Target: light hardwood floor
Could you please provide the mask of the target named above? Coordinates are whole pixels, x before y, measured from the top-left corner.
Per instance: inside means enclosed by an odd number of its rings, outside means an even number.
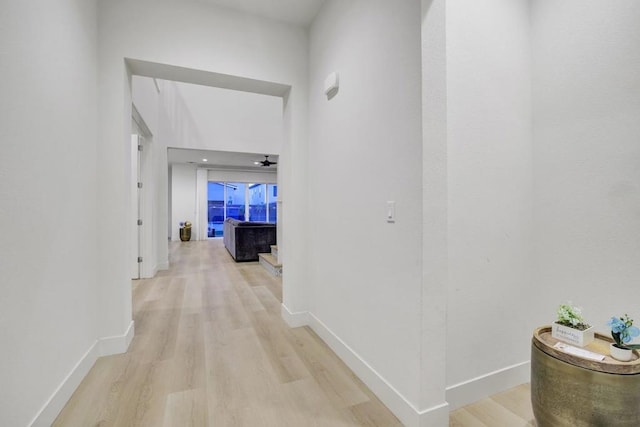
[[[401,426],[397,419],[308,327],[289,329],[280,317],[281,279],[270,276],[258,263],[234,263],[219,240],[202,241],[170,244],[171,269],[160,273],[153,279],[135,281],[132,286],[135,336],[127,353],[99,359],[59,415],[53,426],[87,427],[91,426],[216,427],[253,426]],[[452,412],[450,426],[488,426],[495,427],[532,426],[527,385]]]
[[[537,427],[533,414],[530,402],[530,389],[529,384],[525,384],[495,395],[451,412],[450,415],[450,427]]]

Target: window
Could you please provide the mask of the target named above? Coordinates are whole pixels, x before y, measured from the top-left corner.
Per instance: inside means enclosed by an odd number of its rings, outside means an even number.
[[[267,184],[267,195],[268,213],[268,217],[266,221],[274,223],[277,222],[277,184]]]
[[[224,195],[225,191],[225,184],[221,182],[208,182],[208,237],[221,237],[223,234],[223,225],[225,217],[224,209],[225,199]]]
[[[224,222],[226,218],[234,218],[242,221],[265,222],[277,223],[277,184],[252,183],[208,182],[208,237],[219,237],[223,236]]]
[[[243,183],[225,183],[226,195],[225,194],[226,207],[226,218],[232,218],[245,221],[246,214],[245,212],[246,200],[245,189],[247,185]]]
[[[266,200],[267,194],[267,184],[249,184],[249,215],[250,221],[266,222],[268,213]]]

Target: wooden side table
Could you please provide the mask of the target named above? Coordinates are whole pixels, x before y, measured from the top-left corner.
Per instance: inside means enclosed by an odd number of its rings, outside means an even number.
[[[535,330],[532,340],[531,353],[531,400],[538,427],[640,427],[640,357],[635,350],[631,362],[620,362],[609,357],[609,345],[613,340],[596,332],[595,341],[583,349],[606,356],[603,361],[596,361],[569,354],[553,347],[559,341],[551,336],[551,326],[544,326]]]

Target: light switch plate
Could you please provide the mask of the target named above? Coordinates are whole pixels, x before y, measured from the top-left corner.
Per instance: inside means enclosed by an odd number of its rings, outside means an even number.
[[[396,218],[395,211],[395,201],[387,201],[387,214],[386,221],[390,223],[394,223]]]

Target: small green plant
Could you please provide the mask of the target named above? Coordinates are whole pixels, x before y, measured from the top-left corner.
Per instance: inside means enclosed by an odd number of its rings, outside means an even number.
[[[557,312],[558,317],[556,323],[582,331],[590,328],[590,325],[585,323],[581,312],[581,308],[574,306],[570,303],[560,305]]]
[[[633,326],[633,320],[626,314],[621,317],[613,317],[609,320],[608,325],[611,329],[611,333],[617,347],[624,349],[640,349],[640,345],[634,344],[628,344],[632,339],[640,335],[640,331],[637,327]]]

